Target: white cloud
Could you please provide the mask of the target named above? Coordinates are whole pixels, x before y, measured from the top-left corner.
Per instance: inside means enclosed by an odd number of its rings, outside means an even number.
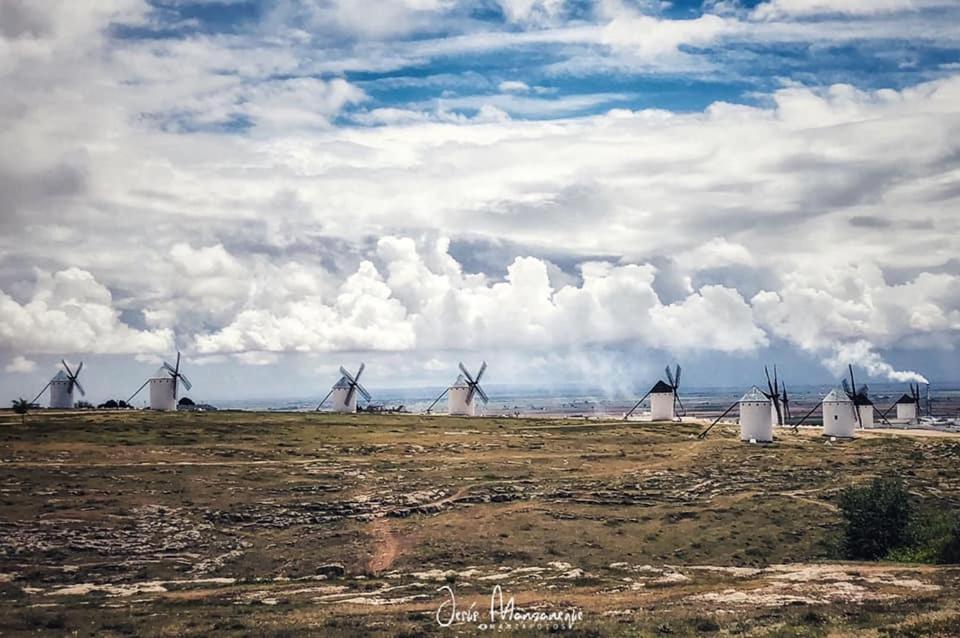
[[[632,342],[679,351],[715,350],[725,352],[751,351],[768,343],[762,330],[754,326],[750,307],[736,291],[720,286],[707,286],[677,304],[663,305],[652,287],[655,271],[652,267],[591,262],[581,265],[583,286],[552,287],[545,261],[529,257],[517,258],[508,268],[505,281],[490,282],[483,276],[463,276],[461,266],[447,254],[447,239],[430,243],[422,253],[410,238],[385,237],[378,242],[377,256],[385,265],[385,279],[371,262],[363,262],[356,273],[346,280],[335,299],[327,301],[319,297],[290,301],[270,310],[245,310],[232,323],[215,334],[196,336],[197,349],[202,353],[259,351],[319,352],[341,350],[485,349],[508,347],[528,348]]]
[[[21,304],[0,289],[0,347],[24,353],[130,353],[166,351],[172,348],[173,336],[169,330],[143,331],[129,327],[119,319],[120,312],[113,307],[111,293],[88,272],[75,268],[52,273],[36,271],[37,282],[28,301]]]
[[[770,0],[754,8],[753,16],[759,19],[774,19],[778,18],[832,13],[852,15],[870,15],[914,10],[931,6],[945,6],[949,4],[944,0]]]
[[[508,81],[503,81],[499,83],[498,87],[501,92],[526,92],[530,90],[530,86],[524,82],[515,80]]]
[[[668,20],[645,15],[624,13],[615,18],[604,27],[600,39],[601,43],[648,58],[660,55],[678,54],[680,45],[704,46],[713,42],[722,36],[735,33],[740,30],[737,22],[717,15],[706,14],[694,19],[678,20]]]
[[[17,355],[4,367],[4,371],[10,373],[27,373],[33,371],[36,366],[35,362],[21,355]]]
[[[99,2],[92,16],[61,2],[62,13],[38,11],[34,3],[7,3],[17,14],[0,34],[0,147],[18,150],[0,158],[1,280],[0,346],[22,353],[72,351],[167,352],[178,339],[208,353],[235,353],[264,361],[263,352],[471,347],[535,348],[624,341],[676,349],[746,352],[779,338],[826,358],[862,342],[871,353],[892,347],[955,347],[958,341],[955,258],[960,252],[957,201],[960,77],[947,77],[897,91],[792,85],[756,99],[757,106],[718,103],[699,113],[624,109],[578,118],[526,122],[508,115],[554,116],[631,97],[616,93],[541,100],[515,79],[498,85],[502,95],[460,95],[349,115],[375,128],[332,127],[344,110],[371,100],[358,86],[317,71],[396,68],[450,55],[523,46],[570,45],[573,59],[586,49],[609,64],[691,65],[693,48],[735,38],[747,42],[814,42],[885,36],[902,27],[904,36],[942,42],[950,26],[890,17],[853,29],[840,20],[750,22],[727,16],[665,21],[610,2],[601,20],[553,25],[562,3],[508,2],[516,23],[506,32],[466,31],[460,36],[422,40],[400,38],[456,8],[451,3],[395,1],[365,27],[366,6],[342,2],[293,3],[310,16],[313,33],[295,32],[279,14],[257,37],[203,36],[156,42],[108,41],[106,20],[150,20],[147,6],[137,2]],[[324,24],[349,36],[398,41],[326,47]],[[237,116],[253,124],[246,136],[205,132]],[[509,244],[496,263],[470,264],[489,244]],[[662,294],[664,260],[670,260],[679,293]],[[37,291],[22,282],[33,264],[45,265]],[[909,271],[908,283],[888,283],[890,271]],[[440,234],[452,238],[451,245],[411,239]],[[146,329],[122,321],[143,314]],[[727,271],[730,279],[710,279],[712,269]]]

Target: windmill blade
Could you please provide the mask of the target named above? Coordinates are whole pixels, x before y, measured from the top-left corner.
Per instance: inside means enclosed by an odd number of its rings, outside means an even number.
[[[856,386],[852,364],[848,364],[848,368],[850,377],[850,383],[853,393],[856,394],[857,392],[857,386]]]
[[[854,401],[853,404],[853,410],[855,413],[856,418],[859,426],[862,430],[863,426],[862,418],[859,407]]]
[[[344,376],[351,385],[356,385],[357,382],[351,374],[341,365],[339,369],[342,376]],[[362,365],[361,368],[362,371]]]
[[[332,388],[325,397],[320,401],[315,409],[315,411],[319,411],[324,402],[333,394],[334,390]]]
[[[32,404],[37,402],[36,401],[38,400],[51,384],[51,382],[48,382],[38,394],[30,403]]]
[[[175,370],[174,369],[175,374],[179,374],[179,370],[181,357],[181,353],[177,350],[177,357],[176,361]]]
[[[866,397],[868,396],[868,392],[869,390],[868,385],[865,384],[860,387],[859,393]]]
[[[479,370],[476,377],[475,381],[478,385],[484,373],[487,368],[487,362],[483,361]]]
[[[76,376],[71,370],[65,360],[61,359],[61,363],[67,372],[68,373],[68,377],[72,378]]]
[[[679,388],[680,384],[680,378],[682,370],[679,364],[676,364],[675,373],[675,388]]]
[[[881,413],[878,409],[878,411],[882,420],[886,421],[887,414],[896,407],[897,403],[897,402],[892,403],[887,409],[882,411]]]
[[[127,401],[128,404],[130,404],[135,396],[148,384],[150,380],[148,378],[137,390],[135,393],[133,393]]]
[[[476,391],[485,405],[489,402],[489,399],[481,387],[480,387],[478,383],[475,387]]]
[[[768,387],[769,394],[765,395],[772,401],[776,393],[776,388],[773,386],[769,372],[768,368],[765,364],[764,371]]]
[[[726,409],[710,426],[700,433],[698,435],[698,439],[704,439],[710,431],[719,421],[736,407],[739,405],[739,400]]]
[[[357,387],[357,383],[353,383],[349,386],[345,400],[345,404],[348,406],[350,405],[355,393]]]
[[[354,386],[359,392],[364,399],[369,402],[372,398],[371,394],[362,386],[357,382]]]
[[[775,395],[772,400],[773,404],[777,417],[777,425],[784,425],[784,421],[780,403],[779,396]]]
[[[81,396],[85,396],[85,391],[78,381],[74,380],[73,384],[79,389]]]
[[[469,385],[474,385],[475,381],[472,376],[461,361],[458,364],[459,368],[464,375]]]
[[[358,383],[360,378],[362,374],[365,369],[365,363],[361,362],[360,366],[354,378],[354,383]]]
[[[677,413],[680,416],[685,416],[686,414],[685,407],[684,407],[677,391],[675,389],[674,394],[674,402],[678,405],[680,409]]]
[[[665,370],[667,377],[668,380],[671,387],[675,387],[676,384],[675,384],[673,375],[668,365],[665,369]]]
[[[182,373],[178,373],[178,377],[183,383],[187,391],[189,391],[193,388],[191,383],[186,376]]]
[[[172,375],[170,376],[175,376],[178,374],[177,370],[165,361],[162,363],[162,367],[166,370]]]
[[[892,425],[888,420],[886,417],[886,413],[880,413],[880,411],[874,407],[874,409],[880,416],[881,421],[889,427],[892,427]]]
[[[648,391],[623,417],[624,420],[628,419],[632,414],[642,403],[651,393],[651,391]]]
[[[789,420],[792,416],[790,412],[789,405],[789,401],[786,387],[784,382],[781,380],[782,397],[785,415],[785,419]]]
[[[853,392],[851,391],[850,386],[846,378],[843,378],[841,384],[844,391],[848,396],[852,396]]]
[[[474,383],[469,384],[467,395],[466,394],[465,403],[469,405],[472,401],[477,387]]]
[[[74,378],[78,377],[80,374],[84,364],[83,361],[81,361],[74,375]]]

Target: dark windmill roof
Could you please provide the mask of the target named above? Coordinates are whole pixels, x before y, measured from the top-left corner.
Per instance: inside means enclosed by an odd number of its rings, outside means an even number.
[[[668,393],[672,394],[675,390],[669,385],[660,379],[652,388],[650,391],[650,394],[657,394]]]
[[[898,404],[912,404],[916,402],[915,398],[907,394],[903,394],[896,402]]]
[[[866,394],[861,392],[855,395],[853,399],[854,404],[858,406],[870,405],[874,405],[872,401]]]

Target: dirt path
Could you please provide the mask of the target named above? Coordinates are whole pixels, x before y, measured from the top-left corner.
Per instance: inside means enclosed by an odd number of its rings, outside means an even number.
[[[377,518],[371,524],[371,534],[374,540],[373,554],[367,566],[369,573],[378,574],[389,569],[400,554],[400,543],[390,530],[390,522],[383,518]]]

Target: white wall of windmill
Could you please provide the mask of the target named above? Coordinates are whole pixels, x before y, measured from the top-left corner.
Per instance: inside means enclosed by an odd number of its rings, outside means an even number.
[[[776,419],[775,413],[772,421],[770,416],[772,407],[772,401],[743,401],[739,402],[740,439],[744,441],[773,442],[773,424]]]
[[[176,410],[176,401],[174,380],[170,377],[166,378],[152,378],[149,380],[150,410],[167,411],[172,411]]]
[[[477,396],[476,392],[468,403],[469,391],[469,386],[454,385],[449,388],[447,397],[448,403],[448,412],[450,415],[471,416],[476,416]]]
[[[357,399],[359,392],[355,389],[351,394],[349,386],[345,387],[335,386],[331,397],[332,408],[334,412],[343,413],[355,413],[357,410]]]
[[[916,403],[898,403],[896,406],[896,419],[911,422],[915,422],[917,419],[917,408]]]
[[[874,426],[874,405],[860,405],[858,407],[860,414],[860,418],[863,428],[870,428]]]
[[[650,395],[651,415],[652,421],[673,420],[675,417],[674,404],[674,397],[673,393],[653,393]]]
[[[772,400],[768,403],[770,403],[770,422],[772,426],[776,427],[781,425],[778,417],[777,408],[774,401]],[[782,411],[782,405],[781,408]]]
[[[74,408],[74,402],[71,384],[68,380],[55,380],[50,383],[49,389],[50,393],[50,408],[63,409]]]
[[[853,404],[849,401],[824,401],[822,406],[823,416],[823,435],[847,438],[853,438],[858,424]]]

